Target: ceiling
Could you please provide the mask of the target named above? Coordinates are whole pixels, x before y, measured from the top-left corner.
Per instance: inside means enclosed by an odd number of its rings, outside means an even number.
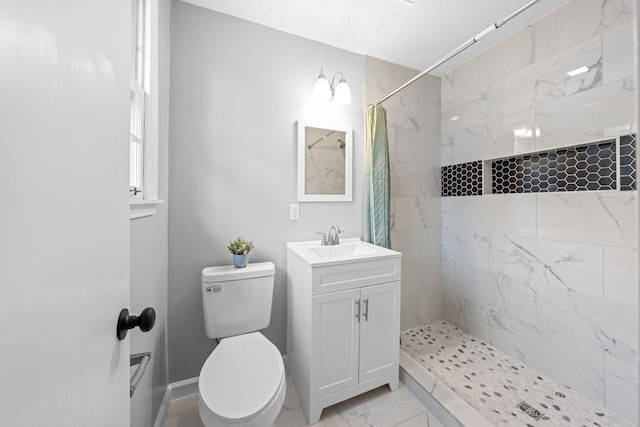
[[[292,34],[354,52],[371,56],[405,66],[419,71],[427,69],[453,50],[469,40],[488,27],[527,4],[530,0],[292,0],[182,0],[193,4]],[[441,75],[451,70],[529,24],[534,22],[566,2],[568,0],[539,0],[535,5],[442,66],[437,68],[432,74]]]

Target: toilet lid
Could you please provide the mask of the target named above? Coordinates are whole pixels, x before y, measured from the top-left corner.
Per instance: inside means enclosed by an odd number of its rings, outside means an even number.
[[[237,422],[253,417],[269,404],[276,394],[281,384],[284,373],[282,358],[277,348],[259,332],[226,338],[221,341],[203,365],[199,380],[199,389],[201,401],[218,417]]]

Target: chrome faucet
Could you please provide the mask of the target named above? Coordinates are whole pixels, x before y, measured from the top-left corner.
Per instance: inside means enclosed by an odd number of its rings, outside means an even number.
[[[340,244],[338,235],[343,231],[337,226],[331,226],[328,233],[316,232],[316,234],[321,234],[322,236],[321,242],[321,246],[331,246]]]
[[[339,237],[339,233],[341,233],[342,232],[338,226],[331,226],[328,233],[327,239],[327,243],[329,246],[338,245],[340,244]]]

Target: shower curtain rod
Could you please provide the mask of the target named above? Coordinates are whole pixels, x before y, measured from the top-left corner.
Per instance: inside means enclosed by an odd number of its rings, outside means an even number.
[[[431,66],[414,77],[390,93],[374,102],[372,105],[378,105],[407,87],[439,66],[443,64],[475,43],[487,35],[500,27],[532,6],[541,0],[532,0],[508,16],[496,22],[451,52]]]
[[[321,137],[317,140],[314,142],[310,144],[307,144],[307,148],[310,149],[316,144],[322,141],[337,131],[333,130]]]

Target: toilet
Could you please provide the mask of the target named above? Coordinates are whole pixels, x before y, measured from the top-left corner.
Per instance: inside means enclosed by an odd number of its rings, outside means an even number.
[[[286,392],[285,370],[279,349],[258,331],[267,327],[270,323],[275,267],[271,262],[248,264],[244,269],[232,266],[208,267],[202,270],[202,290],[205,330],[210,339],[222,339],[202,366],[199,378],[199,400],[198,407],[201,420],[206,427],[226,427],[230,426],[267,427],[273,423],[280,411]]]

